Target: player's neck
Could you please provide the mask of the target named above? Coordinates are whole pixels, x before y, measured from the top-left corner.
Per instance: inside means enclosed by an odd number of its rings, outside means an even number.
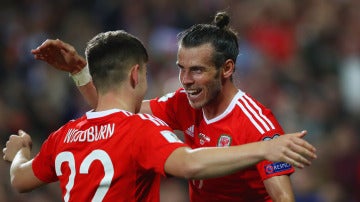
[[[238,90],[233,83],[229,83],[228,85],[223,86],[222,90],[215,99],[202,108],[205,116],[206,116],[207,119],[212,119],[222,114],[227,108],[236,94],[237,94]]]
[[[98,102],[98,104],[95,110],[96,111],[103,111],[111,109],[119,109],[135,113],[135,105],[131,99],[131,96],[122,96],[118,94],[112,93],[107,93],[103,95],[99,95]]]

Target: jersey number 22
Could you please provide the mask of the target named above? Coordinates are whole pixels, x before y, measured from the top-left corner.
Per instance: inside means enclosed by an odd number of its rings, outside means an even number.
[[[98,160],[103,164],[105,174],[98,187],[92,201],[102,201],[102,200],[107,192],[111,183],[114,174],[114,170],[112,162],[109,156],[105,151],[101,150],[94,150],[88,155],[86,157],[81,163],[79,173],[82,174],[88,174],[89,168],[92,163],[96,160]],[[76,173],[75,160],[74,155],[70,152],[65,151],[58,154],[55,161],[55,166],[57,177],[62,175],[61,167],[62,163],[67,162],[69,166],[70,172],[69,178],[65,188],[66,188],[66,193],[64,197],[64,202],[68,202],[70,197],[70,192],[74,184],[75,177]]]

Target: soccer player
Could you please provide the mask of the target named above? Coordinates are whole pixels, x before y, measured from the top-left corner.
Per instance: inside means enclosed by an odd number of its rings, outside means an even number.
[[[302,139],[305,133],[298,133],[269,141],[224,148],[208,148],[192,149],[179,140],[168,125],[163,121],[151,115],[138,113],[147,88],[146,65],[148,58],[147,52],[142,43],[135,37],[123,31],[111,31],[99,34],[89,41],[86,51],[86,55],[92,79],[97,91],[98,99],[96,108],[78,119],[70,121],[59,129],[51,134],[43,144],[38,154],[32,160],[30,156],[31,146],[31,137],[23,131],[19,131],[18,135],[11,135],[3,151],[5,160],[12,162],[10,172],[12,185],[21,192],[31,190],[41,185],[59,180],[64,201],[159,201],[160,177],[167,175],[195,179],[221,176],[229,174],[265,159],[276,161],[283,160],[301,166],[310,164],[310,160],[315,157],[315,148]]]
[[[284,132],[280,125],[270,110],[242,90],[236,88],[232,80],[232,76],[235,69],[236,58],[239,52],[238,42],[236,34],[228,25],[230,20],[229,16],[223,12],[219,12],[216,16],[213,24],[197,24],[179,34],[179,44],[177,62],[179,69],[179,78],[183,87],[177,91],[149,101],[143,101],[140,111],[154,115],[165,121],[172,129],[181,130],[185,133],[185,141],[191,148],[212,147],[225,147],[275,139],[283,136]],[[294,168],[289,163],[281,162],[262,161],[256,165],[230,175],[214,179],[200,180],[189,180],[190,195],[191,201],[294,201],[294,196],[289,175],[294,172]],[[96,91],[85,66],[86,62],[75,50],[72,46],[59,40],[48,40],[32,52],[36,59],[45,61],[57,68],[71,73],[76,84],[83,95],[92,106],[96,106]]]

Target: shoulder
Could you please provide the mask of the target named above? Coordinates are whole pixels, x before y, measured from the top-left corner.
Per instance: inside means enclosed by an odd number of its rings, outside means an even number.
[[[281,127],[276,118],[270,109],[266,107],[260,102],[247,93],[243,93],[237,100],[237,101],[236,105],[239,110],[238,111],[238,115],[241,116],[244,123],[247,123],[248,128],[252,128],[256,131],[262,135],[266,134],[272,131],[282,131]]]
[[[62,142],[62,140],[67,134],[70,129],[73,128],[77,127],[85,118],[83,117],[81,117],[77,119],[70,120],[66,123],[54,131],[47,137],[45,141],[47,144],[51,144],[58,145],[59,142]]]
[[[168,93],[160,97],[155,98],[150,101],[150,107],[153,114],[160,117],[165,119],[165,117],[173,118],[183,112],[192,109],[187,99],[186,91],[182,88],[181,88],[174,92]]]
[[[253,110],[257,111],[262,110],[270,110],[266,107],[259,101],[247,93],[240,91],[239,92],[236,96],[236,105],[241,108],[242,111],[247,111],[247,110],[251,111]]]
[[[136,130],[138,130],[142,132],[140,133],[155,134],[159,134],[169,142],[181,142],[176,136],[173,130],[168,126],[166,122],[155,116],[149,114],[141,113],[137,113],[139,114],[135,114],[132,118],[137,122]],[[152,139],[156,137],[151,135]]]
[[[156,98],[157,102],[166,102],[170,100],[183,99],[185,98],[186,100],[186,93],[184,89],[182,88],[180,88],[174,92],[168,93],[160,97]]]
[[[144,113],[143,113],[134,114],[134,115],[128,118],[135,120],[133,121],[135,121],[140,124],[151,126],[151,125],[158,126],[163,126],[168,127],[168,125],[164,121],[157,117],[156,116]]]

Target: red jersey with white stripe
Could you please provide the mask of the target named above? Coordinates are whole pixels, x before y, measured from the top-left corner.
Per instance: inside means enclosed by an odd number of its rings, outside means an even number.
[[[164,165],[167,158],[175,149],[186,145],[179,140],[168,126],[161,120],[153,116],[145,114],[136,114],[116,109],[100,112],[88,112],[80,118],[70,122],[51,134],[42,146],[40,151],[33,160],[32,167],[35,175],[41,180],[48,183],[59,180],[64,201],[122,201],[126,202],[133,201],[159,201],[160,177],[165,176]]]
[[[193,148],[206,147],[210,146],[223,147],[243,144],[275,138],[284,133],[283,130],[270,110],[266,108],[253,98],[239,90],[225,111],[220,115],[210,120],[206,119],[201,109],[195,109],[191,107],[187,99],[186,93],[182,88],[173,93],[170,93],[162,97],[151,100],[150,105],[153,114],[166,122],[169,126],[175,130],[182,130],[184,133],[185,142]],[[227,201],[244,201],[248,202],[265,201],[271,201],[269,196],[264,187],[263,180],[280,175],[286,175],[294,172],[294,168],[289,164],[281,162],[275,163],[268,161],[263,161],[252,167],[228,176],[213,179],[203,180],[193,180],[189,181],[190,196],[192,202]]]

